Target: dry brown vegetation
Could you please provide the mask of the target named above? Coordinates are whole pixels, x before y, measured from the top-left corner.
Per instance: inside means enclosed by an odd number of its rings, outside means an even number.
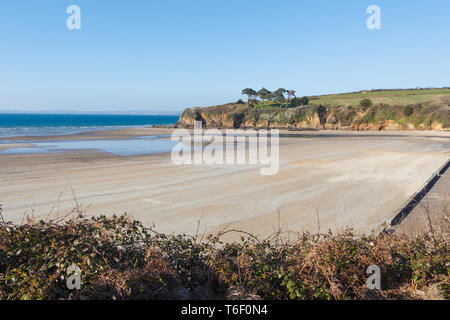
[[[225,243],[219,241],[225,232],[210,236],[162,235],[125,216],[87,218],[78,213],[76,218],[65,221],[30,222],[22,225],[14,225],[0,220],[0,299],[339,299],[450,299],[450,260],[448,234],[429,233],[413,239],[399,238],[383,233],[377,237],[361,236],[348,231],[337,235],[330,234],[322,235],[303,234],[295,241],[281,241],[279,232],[267,240],[261,240],[242,232],[241,242]],[[370,290],[366,288],[367,268],[372,265],[380,266],[382,276],[382,290]],[[73,291],[68,290],[66,284],[68,265],[76,264],[81,270],[82,289]]]

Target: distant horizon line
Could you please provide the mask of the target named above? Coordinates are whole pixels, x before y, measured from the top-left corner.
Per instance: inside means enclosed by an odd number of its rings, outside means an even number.
[[[111,111],[80,111],[70,110],[66,111],[58,110],[41,110],[37,111],[27,110],[19,110],[19,111],[8,109],[0,109],[0,114],[34,114],[38,115],[47,114],[80,115],[126,115],[135,116],[139,115],[158,116],[180,116],[186,108],[191,108],[186,106],[183,110],[179,111],[172,111],[164,112],[160,110],[152,111],[146,111],[134,110],[129,112]],[[336,93],[333,93],[310,95],[305,96],[311,98],[350,94],[365,92],[394,91],[428,90],[450,89],[450,86],[445,86],[431,87],[400,88],[391,88],[369,89],[364,89],[352,91]],[[224,102],[223,104],[231,103],[229,102]]]
[[[138,112],[140,111],[132,112],[109,112],[105,111],[105,112],[98,111],[91,112],[87,111],[79,112],[71,110],[67,111],[56,111],[52,110],[36,111],[26,111],[4,110],[0,110],[0,114],[19,114],[42,115],[106,115],[129,116],[180,116],[183,112],[170,112],[166,113],[154,112],[155,113],[147,112]]]

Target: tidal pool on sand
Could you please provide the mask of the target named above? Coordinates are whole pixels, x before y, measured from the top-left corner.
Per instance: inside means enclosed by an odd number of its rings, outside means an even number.
[[[166,136],[147,136],[143,137],[124,139],[98,140],[85,140],[63,141],[54,141],[33,143],[35,147],[19,148],[12,148],[1,151],[0,154],[17,154],[40,153],[51,153],[78,150],[90,150],[97,151],[99,150],[121,156],[129,156],[170,152],[172,148],[179,142],[161,138],[166,138]]]

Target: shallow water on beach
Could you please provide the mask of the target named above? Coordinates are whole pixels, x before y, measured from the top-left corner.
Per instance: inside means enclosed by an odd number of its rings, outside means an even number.
[[[179,142],[166,139],[166,136],[143,136],[145,137],[140,137],[125,139],[97,140],[81,140],[65,141],[33,142],[33,147],[16,148],[12,148],[0,151],[0,154],[25,154],[48,153],[66,152],[80,150],[84,150],[101,151],[121,156],[129,156],[170,152],[172,148]]]

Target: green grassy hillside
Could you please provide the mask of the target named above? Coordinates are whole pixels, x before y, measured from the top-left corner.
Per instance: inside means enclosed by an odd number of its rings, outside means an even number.
[[[192,127],[195,121],[202,121],[205,127],[232,128],[254,128],[315,129],[360,130],[450,130],[450,87],[440,89],[392,90],[378,90],[344,94],[309,97],[309,104],[297,106],[293,104],[270,101],[263,102],[254,100],[248,105],[242,102],[204,108],[198,107],[186,109],[183,113],[177,125],[181,127]]]
[[[327,95],[311,97],[311,103],[318,104],[324,104],[332,106],[344,105],[358,105],[361,99],[370,99],[376,104],[402,105],[424,103],[438,103],[450,100],[450,88],[444,88],[440,89],[423,89],[401,90],[383,90],[365,91],[350,93]]]

